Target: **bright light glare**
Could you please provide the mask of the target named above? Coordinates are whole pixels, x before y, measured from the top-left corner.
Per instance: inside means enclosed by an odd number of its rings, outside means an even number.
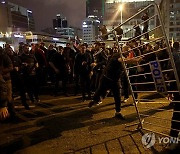
[[[83,25],[83,28],[87,28],[89,26],[87,25]]]
[[[32,11],[31,10],[27,10],[28,13],[32,13]]]
[[[123,5],[121,3],[119,6],[119,10],[122,11],[123,9]]]
[[[57,38],[53,38],[54,41],[59,41],[59,39]]]
[[[19,38],[23,38],[23,36],[21,35],[14,34],[14,37]]]

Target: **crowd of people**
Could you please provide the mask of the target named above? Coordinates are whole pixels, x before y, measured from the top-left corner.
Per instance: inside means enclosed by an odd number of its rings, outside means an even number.
[[[136,68],[132,67],[138,64],[144,64],[157,59],[164,59],[168,58],[168,54],[166,50],[166,45],[161,41],[156,42],[153,44],[145,44],[135,39],[121,46],[120,47],[122,52],[120,54],[119,45],[115,43],[112,48],[106,48],[106,43],[95,42],[93,46],[89,47],[86,43],[77,45],[75,46],[69,43],[66,44],[66,47],[59,46],[57,47],[51,44],[46,48],[44,43],[30,45],[21,43],[19,46],[19,51],[13,51],[9,44],[6,44],[4,48],[0,47],[0,119],[5,119],[9,116],[13,119],[16,115],[14,107],[13,93],[19,93],[23,107],[28,110],[30,109],[27,98],[33,103],[36,104],[40,103],[39,95],[40,95],[39,91],[49,82],[54,86],[53,91],[54,96],[59,95],[59,89],[60,81],[62,82],[61,87],[64,96],[68,97],[69,95],[67,87],[67,84],[72,84],[74,88],[74,95],[81,93],[82,97],[82,101],[91,100],[88,105],[90,107],[100,104],[110,91],[113,93],[115,104],[115,117],[122,119],[125,119],[121,113],[121,93],[124,92],[124,102],[129,98],[129,85],[123,61],[125,61],[127,66],[133,68],[128,71],[129,75],[135,75],[139,72],[144,73],[150,72],[150,68],[146,66]],[[179,49],[179,42],[175,42],[172,48],[173,54],[176,58],[175,63],[179,64],[180,58],[178,59],[176,54]],[[164,70],[170,66],[168,61],[161,62],[161,68]],[[131,83],[136,83],[139,79],[135,76],[129,79]],[[179,124],[173,120],[172,125],[173,128],[180,129]],[[152,78],[146,75],[142,79],[149,82],[154,80]],[[179,112],[174,112],[173,118],[178,120]],[[173,95],[176,101],[180,99],[177,93]],[[132,84],[132,90],[136,92],[137,86]],[[134,93],[135,99],[138,99],[138,93]],[[177,132],[173,129],[171,133],[177,135]],[[177,104],[175,111],[179,111],[179,107]],[[170,88],[174,88],[174,85],[170,85]],[[161,51],[156,53],[157,50]],[[170,93],[169,96],[173,96]],[[179,74],[178,66],[177,68]]]
[[[107,55],[100,52],[96,57],[96,64],[94,61],[94,57],[93,55],[95,51],[100,51],[101,47],[101,43],[96,43],[95,47],[91,51],[87,49],[87,44],[79,44],[77,47],[73,46],[69,43],[66,44],[66,47],[59,46],[57,47],[51,44],[46,48],[44,43],[36,44],[31,44],[31,45],[20,43],[18,51],[14,51],[9,44],[5,44],[4,48],[0,47],[0,77],[1,85],[0,93],[1,91],[0,104],[0,118],[5,119],[9,115],[13,118],[15,114],[13,99],[14,92],[20,96],[22,104],[25,108],[25,109],[29,110],[30,108],[27,100],[29,100],[33,103],[37,104],[40,102],[39,95],[40,89],[44,87],[49,83],[54,86],[53,91],[53,95],[55,96],[59,95],[59,89],[60,81],[62,82],[61,86],[62,86],[63,95],[69,96],[67,88],[67,84],[74,84],[74,95],[77,95],[82,89],[82,100],[91,99],[92,89],[98,86],[98,79],[100,78],[100,74],[107,61]],[[91,71],[96,71],[97,73],[93,73],[93,76]],[[86,98],[86,93],[88,95]]]

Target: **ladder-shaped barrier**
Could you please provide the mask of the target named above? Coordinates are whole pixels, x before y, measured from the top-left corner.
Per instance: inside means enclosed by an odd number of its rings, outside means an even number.
[[[159,7],[156,3],[152,3],[152,4],[146,7],[116,27],[106,34],[101,36],[102,39],[107,38],[105,35],[109,36],[113,34],[115,40],[118,45],[119,50],[121,57],[123,60],[123,64],[130,87],[130,89],[139,121],[138,125],[141,130],[145,130],[157,133],[162,135],[169,136],[170,129],[179,132],[180,130],[171,128],[171,122],[179,123],[180,121],[171,119],[173,112],[180,112],[172,109],[170,102],[167,98],[167,96],[172,94],[177,98],[172,103],[180,103],[180,99],[177,99],[180,93],[180,86],[179,75],[176,68],[178,67],[174,61],[172,50],[169,42],[167,38],[165,30],[161,16]],[[141,16],[146,12],[150,12],[153,7],[154,13],[150,16],[138,24],[132,25],[131,29],[117,36],[117,29],[126,27],[126,23],[127,24]],[[133,30],[134,34],[125,41],[127,42],[122,44],[120,39],[129,33],[132,34]],[[131,59],[138,59],[137,63],[130,64],[127,62]],[[149,23],[153,21],[154,22],[154,26],[149,27]],[[142,33],[138,33],[136,28],[140,29]],[[142,95],[146,95],[146,97],[141,97]],[[149,37],[153,35],[153,38]],[[158,99],[154,99],[155,96]],[[158,108],[157,107],[158,104],[160,104]],[[151,111],[150,113],[145,111]]]

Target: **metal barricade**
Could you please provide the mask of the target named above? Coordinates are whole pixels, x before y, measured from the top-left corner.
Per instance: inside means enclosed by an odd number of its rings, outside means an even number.
[[[139,12],[128,19],[117,27],[110,31],[107,35],[111,35],[114,34],[115,40],[118,45],[121,56],[130,87],[135,108],[138,116],[139,122],[137,123],[140,129],[149,131],[157,133],[163,135],[168,136],[171,129],[172,115],[173,112],[180,112],[180,111],[175,111],[169,106],[169,102],[166,98],[169,93],[173,93],[175,95],[180,93],[180,83],[176,67],[174,60],[170,45],[166,35],[165,29],[161,18],[159,6],[155,3],[152,4],[139,11]],[[116,29],[120,27],[124,28],[126,24],[131,21],[136,17],[141,15],[151,9],[152,7],[155,9],[155,13],[146,20],[134,26],[132,24],[132,28],[121,35],[123,36],[135,30],[137,26],[143,27],[149,22],[155,21],[154,27],[148,28],[148,31],[144,31],[139,35],[133,36],[128,39],[125,45],[121,45],[116,34]],[[142,61],[129,65],[129,62],[133,59],[137,59]],[[155,38],[150,38],[148,41],[147,34],[154,34]],[[131,57],[128,59],[123,57],[131,54]],[[173,101],[173,103],[180,103],[180,101]],[[151,111],[151,114],[147,113],[147,111]],[[180,121],[174,120],[174,122],[180,122]],[[160,104],[158,109],[157,106],[158,104]],[[179,132],[180,130],[173,129]],[[155,96],[158,99],[154,99]],[[154,103],[153,100],[157,100]],[[174,85],[172,90],[172,85]],[[126,50],[122,49],[126,48]],[[146,95],[146,97],[143,96]]]

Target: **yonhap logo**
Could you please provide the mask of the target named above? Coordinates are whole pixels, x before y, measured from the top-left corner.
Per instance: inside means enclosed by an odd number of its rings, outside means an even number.
[[[143,135],[142,138],[142,144],[147,148],[148,148],[152,147],[155,143],[155,134],[153,133],[147,133]]]
[[[167,144],[165,145],[172,144],[179,144],[180,140],[180,137],[174,137],[168,136],[170,137],[164,136],[166,137],[162,137],[156,136],[156,138],[154,133],[147,133],[143,135],[142,138],[142,145],[143,143],[144,147],[149,148],[153,146],[154,146],[154,145],[156,141],[157,138],[157,143],[160,144]]]

